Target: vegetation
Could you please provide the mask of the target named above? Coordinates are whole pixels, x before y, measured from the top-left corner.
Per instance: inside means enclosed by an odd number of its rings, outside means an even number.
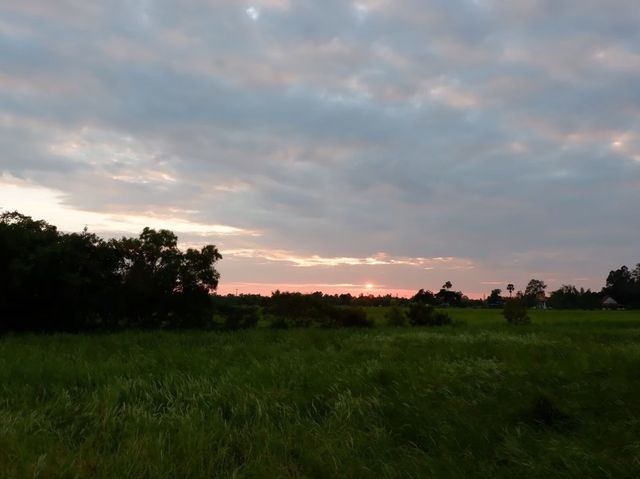
[[[388,326],[399,327],[404,327],[408,325],[408,319],[405,311],[401,307],[397,305],[393,305],[386,313],[386,323]]]
[[[154,477],[305,477],[570,478],[636,478],[640,461],[640,385],[637,380],[639,367],[640,316],[635,311],[589,312],[531,311],[532,324],[526,328],[509,328],[498,310],[449,309],[449,315],[465,327],[391,328],[382,326],[388,308],[368,308],[367,315],[378,323],[374,329],[339,330],[312,328],[273,331],[260,322],[258,329],[230,332],[129,331],[112,334],[5,335],[0,341],[0,467],[2,478],[41,477]]]
[[[442,311],[436,311],[433,306],[422,303],[412,303],[409,308],[407,314],[409,323],[413,326],[440,326],[452,323],[451,317],[446,313]]]
[[[527,309],[526,305],[523,299],[519,298],[514,298],[507,300],[504,306],[503,315],[510,324],[529,324],[531,321]]]
[[[181,251],[172,231],[145,228],[139,237],[104,240],[88,232],[61,234],[55,227],[14,212],[0,215],[0,391],[0,469],[5,477],[524,477],[636,477],[640,461],[640,390],[638,386],[640,317],[632,311],[565,312],[527,310],[543,299],[553,308],[600,309],[607,294],[628,308],[640,307],[640,268],[612,270],[601,293],[564,285],[546,298],[544,281],[534,279],[512,298],[514,284],[507,284],[508,298],[496,287],[487,301],[469,299],[448,280],[437,293],[422,289],[412,298],[288,293],[277,291],[271,295],[212,296],[220,278],[214,266],[222,257],[214,245]],[[496,307],[504,304],[503,315],[510,324],[531,324],[526,328],[509,328],[496,310],[451,307]],[[42,336],[23,334],[28,332],[77,332]],[[162,329],[152,335],[144,329]]]
[[[605,287],[603,290],[604,293],[612,297],[620,303],[630,308],[640,308],[640,262],[633,271],[623,265],[620,269],[610,272],[607,278]]]
[[[145,228],[138,237],[105,240],[86,231],[79,233],[61,233],[51,224],[14,212],[0,214],[0,332],[17,331],[53,332],[106,331],[132,328],[155,329],[202,329],[233,330],[254,328],[264,316],[277,329],[317,326],[328,328],[373,326],[359,308],[371,306],[397,306],[406,310],[406,320],[413,325],[444,325],[452,321],[444,312],[435,311],[432,307],[503,307],[506,299],[499,288],[494,289],[486,300],[471,300],[446,281],[437,293],[421,288],[411,299],[367,295],[353,296],[349,294],[327,295],[320,292],[306,294],[275,291],[270,298],[251,295],[220,297],[213,295],[220,279],[215,265],[222,257],[215,246],[209,245],[196,249],[179,250],[177,236],[170,231]],[[633,271],[624,266],[608,275],[605,287],[598,293],[565,284],[546,298],[547,285],[540,279],[531,279],[523,293],[516,293],[517,301],[507,304],[505,314],[511,322],[526,322],[526,313],[509,311],[522,302],[530,308],[542,303],[556,309],[601,309],[607,295],[607,307],[640,307],[640,264]],[[389,320],[392,324],[403,325],[405,311],[394,310]],[[510,299],[515,288],[512,283],[506,286]]]
[[[29,217],[14,212],[0,214],[0,331],[77,331],[128,327],[151,328],[167,327],[171,328],[202,327],[211,321],[212,310],[209,293],[217,287],[219,276],[213,265],[222,257],[214,245],[207,245],[200,249],[178,250],[176,235],[169,231],[145,228],[138,238],[125,238],[106,241],[88,232],[65,234],[43,221],[36,221]]]
[[[602,306],[603,295],[583,288],[579,290],[574,285],[563,285],[557,290],[552,292],[548,302],[550,307],[557,309],[600,309]]]

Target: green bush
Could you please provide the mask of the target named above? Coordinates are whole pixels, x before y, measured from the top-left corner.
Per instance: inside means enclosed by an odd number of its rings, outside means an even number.
[[[386,323],[388,326],[401,327],[407,326],[408,322],[406,312],[402,308],[397,305],[393,305],[387,312],[385,316],[386,318]]]
[[[369,319],[364,309],[357,307],[333,307],[327,310],[327,317],[320,323],[326,327],[364,327],[368,328],[373,326],[373,320]]]
[[[272,294],[269,305],[267,310],[271,317],[271,327],[278,329],[283,329],[309,327],[315,321],[320,321],[327,316],[326,310],[328,306],[323,303],[321,294],[304,295],[300,293],[293,293],[276,291]]]
[[[270,327],[276,329],[304,328],[311,326],[313,322],[314,318],[307,316],[294,316],[286,315],[288,316],[276,315],[272,314],[270,317]]]
[[[433,306],[422,303],[412,303],[409,308],[408,313],[408,317],[409,323],[413,326],[440,326],[450,324],[452,323],[452,319],[447,313],[440,311],[436,311]]]
[[[507,301],[505,304],[503,311],[503,315],[510,324],[515,324],[519,325],[526,324],[530,324],[531,321],[528,315],[526,305],[524,301],[518,298],[514,298]]]
[[[216,328],[222,330],[232,331],[244,329],[251,329],[256,327],[260,318],[258,307],[254,306],[232,306],[230,305],[223,308],[219,311],[222,321],[216,323]]]

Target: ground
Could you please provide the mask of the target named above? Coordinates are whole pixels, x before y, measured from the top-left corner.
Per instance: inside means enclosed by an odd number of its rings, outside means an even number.
[[[509,326],[496,310],[451,310],[456,324],[440,328],[392,328],[379,324],[371,330],[256,330],[233,333],[197,332],[131,332],[101,335],[6,336],[0,339],[0,468],[3,477],[266,477],[556,478],[640,478],[640,313],[627,311],[593,312],[535,311],[530,326]],[[368,312],[381,323],[384,310],[378,307]]]

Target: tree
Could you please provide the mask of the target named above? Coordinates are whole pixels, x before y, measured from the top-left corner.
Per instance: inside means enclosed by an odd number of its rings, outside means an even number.
[[[514,285],[510,283],[509,283],[506,288],[509,293],[509,295],[510,299],[512,296],[512,294],[515,289]]]
[[[410,299],[414,302],[418,302],[432,305],[436,303],[436,298],[432,291],[428,290],[421,289]]]
[[[183,253],[177,246],[177,236],[170,231],[145,228],[138,238],[123,238],[119,240],[112,240],[113,247],[119,252],[120,262],[119,269],[124,289],[125,313],[130,320],[143,327],[174,326],[202,326],[210,317],[209,294],[216,289],[220,275],[213,266],[222,257],[214,245],[203,246],[200,250],[190,249]]]
[[[562,285],[558,290],[551,292],[549,300],[549,305],[555,309],[596,309],[601,307],[602,294],[592,292],[591,290],[585,290],[582,287],[579,291],[574,285]]]
[[[531,279],[526,287],[524,295],[527,296],[536,296],[539,294],[544,292],[547,286],[542,280]]]
[[[531,279],[527,285],[524,294],[524,299],[527,306],[531,307],[535,305],[537,298],[540,294],[544,294],[544,292],[547,286],[542,280],[535,279]]]
[[[212,306],[209,294],[217,287],[219,276],[213,265],[222,257],[214,245],[208,245],[199,250],[190,249],[183,253],[177,246],[177,237],[170,231],[145,228],[138,238],[128,238],[106,241],[85,230],[80,233],[62,234],[53,226],[16,212],[0,214],[0,330],[61,331],[74,331],[125,326],[161,327],[204,326],[211,318]]]
[[[625,265],[619,269],[610,272],[606,280],[606,285],[602,292],[610,296],[618,302],[628,307],[635,307],[640,306],[640,281],[637,279],[640,278],[640,264],[631,272]]]
[[[496,306],[500,306],[503,304],[503,300],[501,296],[501,289],[493,289],[490,295],[487,299],[487,304],[489,305]]]
[[[443,287],[439,292],[435,294],[436,303],[445,306],[460,306],[462,303],[463,294],[459,291],[451,291],[452,284],[449,281],[442,286],[447,286],[449,289]]]
[[[85,230],[81,233],[62,234],[53,226],[16,212],[0,214],[0,329],[11,330],[52,331],[74,331],[107,325],[117,312],[119,286],[116,271],[118,258],[105,241]]]
[[[446,281],[446,282],[442,287],[442,289],[449,290],[451,289],[453,285],[452,284],[450,281]]]

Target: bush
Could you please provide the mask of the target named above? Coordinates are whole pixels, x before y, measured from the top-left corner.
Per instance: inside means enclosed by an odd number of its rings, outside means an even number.
[[[453,323],[452,322],[451,318],[447,313],[440,311],[436,311],[432,306],[421,303],[411,303],[408,314],[409,323],[413,326],[439,326]]]
[[[320,323],[326,327],[363,327],[367,328],[373,326],[373,321],[369,319],[364,309],[357,307],[333,307],[327,310],[327,317]]]
[[[244,329],[251,329],[256,327],[260,317],[260,316],[257,306],[237,306],[227,305],[220,309],[219,313],[223,320],[221,323],[216,323],[217,329],[232,331]]]
[[[288,316],[276,315],[271,314],[270,319],[270,327],[276,329],[304,328],[311,326],[314,318],[306,316],[294,316],[286,315]]]
[[[504,307],[503,314],[507,321],[511,324],[530,324],[530,319],[528,315],[526,306],[523,300],[518,298],[514,298],[507,301]]]
[[[385,316],[386,318],[386,324],[389,326],[399,327],[403,327],[407,326],[407,316],[405,311],[397,305],[393,305],[388,311]]]
[[[292,293],[276,291],[272,295],[268,307],[268,311],[271,316],[271,327],[278,329],[286,329],[294,327],[308,327],[312,324],[314,320],[320,321],[327,316],[326,310],[327,306],[322,301],[321,295],[316,294],[308,295],[304,295],[300,293]]]
[[[452,324],[452,320],[450,316],[445,312],[441,311],[436,311],[433,316],[433,320],[432,324],[429,325],[434,326],[440,326],[445,325]]]

